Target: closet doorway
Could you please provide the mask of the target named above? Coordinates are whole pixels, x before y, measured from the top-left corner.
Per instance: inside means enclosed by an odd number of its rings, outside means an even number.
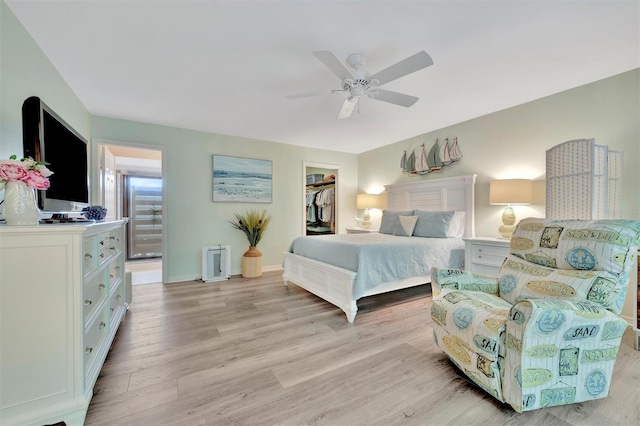
[[[127,257],[125,263],[126,269],[132,271],[132,285],[166,282],[166,259],[164,255],[166,250],[165,231],[165,210],[166,200],[163,182],[162,149],[107,141],[96,141],[98,156],[97,161],[99,172],[99,189],[101,204],[107,208],[107,220],[128,219],[126,234]]]
[[[303,235],[320,235],[337,234],[339,229],[338,224],[338,213],[339,166],[331,164],[308,162],[303,162],[303,210],[304,214],[303,223]]]

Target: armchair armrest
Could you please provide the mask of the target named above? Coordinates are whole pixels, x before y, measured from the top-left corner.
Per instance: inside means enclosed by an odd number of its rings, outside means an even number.
[[[442,289],[452,289],[461,290],[478,291],[494,295],[498,295],[498,278],[496,277],[483,274],[472,273],[464,270],[432,267],[431,272],[431,277],[432,293],[434,297],[438,296]]]
[[[587,301],[579,302],[534,298],[517,301],[511,308],[506,326],[505,346],[504,383],[503,387],[505,400],[519,412],[538,408],[602,398],[608,394],[611,374],[622,336],[628,324],[622,318],[598,305]]]

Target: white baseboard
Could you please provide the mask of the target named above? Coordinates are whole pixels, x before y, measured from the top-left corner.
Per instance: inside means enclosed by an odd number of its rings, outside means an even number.
[[[167,283],[189,282],[196,281],[202,278],[200,274],[194,275],[189,275],[169,277]],[[263,272],[282,271],[284,266],[280,265],[269,265],[267,266],[263,266],[262,270]],[[241,270],[239,269],[235,270],[231,269],[231,275],[241,275]]]

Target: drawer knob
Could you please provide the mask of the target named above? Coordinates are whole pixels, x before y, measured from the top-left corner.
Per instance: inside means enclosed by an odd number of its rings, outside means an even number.
[[[116,266],[115,270],[116,269],[118,271],[122,268],[120,266]]]
[[[84,302],[86,306],[92,305],[92,300],[90,299],[86,299]]]
[[[117,249],[114,247],[110,247],[111,252],[112,251],[115,251]]]
[[[109,238],[112,240],[116,239],[115,238],[115,236],[110,236]]]
[[[104,240],[101,240],[99,243],[101,246],[104,245]]]
[[[89,253],[85,253],[84,258],[85,260],[89,260],[92,259],[93,256],[90,254]]]
[[[105,287],[105,285],[101,283],[102,284],[99,284],[98,288],[100,289],[98,290],[103,290]]]
[[[85,354],[87,354],[87,355],[92,353],[93,349],[91,346],[87,346],[85,349]]]
[[[479,254],[478,258],[482,258],[481,254],[480,256]]]
[[[109,278],[111,279],[115,277],[114,276],[113,274],[109,274]]]
[[[121,295],[119,293],[116,297],[117,300],[120,300],[121,299]]]
[[[100,255],[100,258],[104,258],[104,253],[100,253],[99,257]]]
[[[100,322],[99,327],[99,329],[104,329],[106,325],[106,323],[104,322]]]
[[[110,308],[110,309],[111,314],[114,310],[114,308]]]

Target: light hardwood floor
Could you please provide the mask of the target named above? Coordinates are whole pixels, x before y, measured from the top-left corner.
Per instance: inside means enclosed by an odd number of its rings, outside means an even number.
[[[86,421],[87,425],[510,425],[640,425],[640,352],[634,351],[632,331],[627,329],[616,363],[610,396],[605,399],[519,414],[476,388],[462,377],[433,342],[432,333],[430,286],[424,286],[362,299],[354,324],[349,324],[341,310],[294,285],[284,286],[280,272],[271,272],[253,280],[235,277],[228,281],[213,283],[154,284],[134,287],[134,301],[121,327],[96,385]]]

